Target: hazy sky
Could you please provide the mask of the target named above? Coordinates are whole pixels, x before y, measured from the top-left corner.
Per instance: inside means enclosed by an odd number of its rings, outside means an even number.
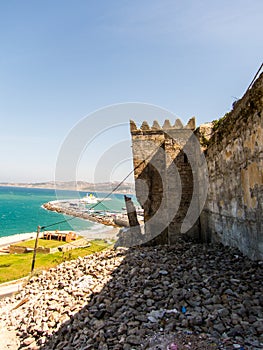
[[[53,179],[59,149],[70,130],[83,118],[96,110],[112,104],[130,102],[139,102],[157,105],[172,112],[184,122],[195,114],[198,124],[221,117],[230,109],[235,99],[242,96],[261,63],[263,50],[262,27],[263,0],[148,0],[119,1],[59,0],[1,0],[0,5],[0,154],[1,168],[0,181],[44,181]],[[79,177],[85,180],[91,180],[90,170],[97,158],[98,147],[95,142],[83,159]],[[115,132],[105,135],[106,150],[124,140],[129,140],[128,125],[121,134]],[[121,179],[129,167],[115,171],[111,179]],[[160,115],[161,122],[166,116]],[[124,115],[123,123],[128,121]],[[96,121],[100,127],[99,116]]]

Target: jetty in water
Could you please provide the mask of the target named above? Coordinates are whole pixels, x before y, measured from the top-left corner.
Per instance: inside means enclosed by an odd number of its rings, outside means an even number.
[[[119,227],[125,227],[129,226],[128,216],[126,211],[122,211],[118,212],[119,211],[100,210],[90,209],[85,206],[80,200],[58,200],[52,201],[43,204],[43,208],[48,210],[53,211],[67,215],[76,217],[98,223],[108,226]]]

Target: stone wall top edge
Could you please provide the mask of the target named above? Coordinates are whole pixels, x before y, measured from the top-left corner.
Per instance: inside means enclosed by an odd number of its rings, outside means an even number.
[[[176,119],[174,124],[172,125],[170,121],[166,119],[162,127],[159,125],[158,121],[154,121],[151,127],[148,125],[147,121],[143,121],[142,125],[139,128],[133,120],[130,120],[130,128],[131,134],[150,133],[158,133],[169,132],[169,130],[185,130],[185,129],[194,131],[196,128],[196,124],[195,117],[191,117],[193,118],[190,118],[187,124],[183,125],[180,119]]]
[[[208,149],[212,148],[216,145],[217,148],[219,144],[221,144],[222,140],[231,135],[238,129],[247,127],[249,120],[253,120],[254,116],[260,114],[262,119],[263,115],[263,72],[251,87],[251,88],[247,90],[243,96],[237,101],[233,105],[232,110],[226,114],[223,118],[219,119],[219,126],[214,132],[209,142]]]

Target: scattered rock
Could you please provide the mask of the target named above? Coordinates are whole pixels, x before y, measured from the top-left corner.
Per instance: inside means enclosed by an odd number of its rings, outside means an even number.
[[[20,349],[42,350],[97,349],[103,350],[144,349],[165,349],[175,343],[179,349],[259,349],[263,347],[263,309],[262,286],[263,275],[261,263],[251,261],[235,250],[218,245],[199,245],[180,241],[174,246],[164,246],[109,250],[72,261],[68,261],[37,276],[32,277],[22,291],[13,297],[1,300],[0,324],[9,332],[17,333],[16,340],[20,342]],[[26,298],[27,302],[17,309],[13,308]]]

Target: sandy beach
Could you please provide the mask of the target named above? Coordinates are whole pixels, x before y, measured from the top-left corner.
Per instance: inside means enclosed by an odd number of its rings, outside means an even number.
[[[35,239],[36,237],[36,232],[33,232],[29,233],[25,233],[17,234],[9,236],[5,236],[0,238],[0,247],[4,247],[14,243],[20,242],[31,239]]]
[[[94,232],[90,230],[83,231],[79,231],[78,234],[86,238],[87,239],[117,239],[117,235],[120,229],[119,227],[114,227],[108,226],[106,227],[100,231],[96,232]]]
[[[95,239],[117,239],[117,233],[119,232],[119,228],[117,228],[106,226],[108,227],[103,227],[100,229],[96,231],[88,230],[81,231],[77,231],[76,233],[90,240]],[[0,247],[3,248],[15,243],[20,242],[31,239],[35,239],[36,237],[36,232],[33,232],[29,233],[25,233],[17,234],[9,236],[1,237],[0,240]],[[63,232],[67,232],[69,231],[65,231]],[[59,231],[62,232],[64,231]]]

